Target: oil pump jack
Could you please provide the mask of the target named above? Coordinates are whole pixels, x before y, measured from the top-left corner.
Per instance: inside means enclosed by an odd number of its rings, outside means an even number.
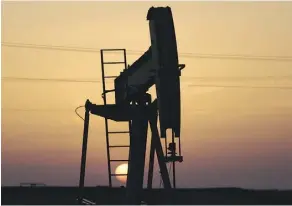
[[[151,45],[147,51],[130,66],[127,65],[126,58],[126,49],[121,49],[124,53],[124,68],[120,75],[114,78],[114,90],[105,90],[105,82],[104,65],[117,62],[104,62],[103,56],[105,52],[114,50],[107,49],[101,50],[102,73],[103,83],[103,95],[104,104],[100,105],[94,104],[87,100],[85,106],[85,114],[81,163],[80,180],[79,185],[80,189],[79,204],[82,204],[85,173],[86,156],[89,121],[89,113],[97,115],[105,118],[109,181],[109,186],[112,187],[111,177],[115,175],[111,173],[111,161],[124,161],[122,160],[111,160],[109,153],[110,148],[109,141],[108,120],[113,120],[117,122],[128,122],[130,139],[129,152],[128,169],[126,187],[126,196],[127,204],[140,204],[142,199],[144,170],[146,151],[147,132],[149,123],[151,131],[151,141],[147,187],[151,189],[152,185],[154,161],[155,151],[158,159],[162,181],[164,188],[168,190],[175,188],[175,162],[182,162],[183,158],[181,154],[180,130],[181,122],[180,111],[181,113],[180,82],[181,71],[186,65],[179,64],[177,46],[171,7],[152,7],[148,10],[147,19],[149,22]],[[115,104],[107,104],[105,95],[109,92],[115,92]],[[166,163],[173,164],[173,185],[171,185],[170,177]],[[147,92],[154,84],[156,88],[156,98],[153,102],[151,95]],[[167,129],[171,129],[171,141],[167,147]],[[165,151],[163,148],[161,141],[163,138],[165,142]],[[158,118],[160,125],[160,132],[157,124]],[[178,141],[178,152],[176,151],[177,143]]]

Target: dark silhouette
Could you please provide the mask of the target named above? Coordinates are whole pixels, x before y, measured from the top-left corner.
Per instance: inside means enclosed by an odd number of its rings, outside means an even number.
[[[102,95],[104,105],[96,105],[87,100],[85,106],[85,116],[79,187],[80,191],[78,199],[78,204],[85,204],[84,182],[85,176],[87,144],[90,113],[105,118],[105,126],[107,150],[109,187],[112,188],[112,177],[118,175],[112,173],[111,162],[128,162],[128,167],[127,178],[125,200],[127,204],[140,204],[143,200],[143,185],[148,123],[150,123],[150,128],[152,133],[147,188],[152,189],[154,158],[155,151],[156,152],[164,188],[167,194],[173,193],[173,188],[176,188],[175,167],[175,162],[182,162],[180,139],[180,128],[181,124],[180,115],[181,111],[180,104],[180,79],[181,71],[186,65],[178,65],[178,56],[174,26],[171,9],[168,7],[151,7],[148,12],[147,19],[150,23],[150,28],[151,46],[143,55],[130,66],[127,66],[126,49],[105,49],[101,50],[101,62],[103,91]],[[130,145],[109,145],[109,138],[111,134],[129,133]],[[129,159],[111,159],[110,153],[110,149],[119,148],[129,148]],[[119,76],[109,76],[105,75],[105,66],[111,64],[122,64],[124,68]],[[105,62],[104,57],[105,53],[114,51],[123,51],[123,61],[117,62]],[[129,127],[124,131],[109,131],[109,120],[120,122],[128,122]],[[152,101],[151,95],[147,92],[151,86],[156,86],[157,99]],[[107,99],[107,94],[111,92],[115,92],[115,104],[108,104]],[[114,89],[108,90],[106,84],[106,79],[114,79]],[[167,147],[168,143],[166,133],[167,128],[172,130],[171,141]],[[171,185],[170,175],[166,165],[168,162],[172,163],[172,183]],[[165,150],[164,152],[161,142],[160,137],[165,140]],[[177,144],[175,140],[178,142],[178,154],[176,148]],[[158,118],[160,123],[158,128],[157,122]]]
[[[147,17],[150,27],[151,45],[147,51],[131,65],[127,64],[126,49],[104,49],[100,51],[103,89],[103,104],[99,105],[94,104],[87,100],[85,104],[85,113],[83,139],[80,172],[79,187],[48,187],[43,184],[23,184],[19,187],[2,187],[2,204],[13,205],[33,205],[37,204],[45,205],[102,204],[106,205],[111,204],[122,205],[136,204],[169,204],[173,205],[216,204],[292,204],[292,190],[283,191],[273,190],[251,190],[236,188],[182,189],[176,189],[175,162],[183,162],[180,133],[181,125],[181,115],[180,82],[181,70],[186,66],[178,63],[178,54],[172,13],[169,7],[161,7],[157,8],[151,7],[148,12]],[[85,187],[86,162],[87,146],[90,113],[105,118],[105,123],[109,186]],[[148,176],[147,189],[143,189],[144,170],[146,151],[146,145],[148,124],[151,130],[151,141]],[[154,160],[156,154],[164,189],[152,189]],[[109,145],[110,135],[129,133],[130,145]],[[115,148],[129,148],[129,159],[111,159],[110,150]],[[111,162],[128,162],[128,174],[113,174]],[[106,76],[105,67],[110,64],[121,64],[123,68],[119,76]],[[104,54],[114,51],[122,51],[123,61],[119,62],[105,62]],[[109,131],[109,120],[120,122],[128,122],[128,128],[123,131]],[[111,178],[119,175],[127,175],[126,187],[113,187]],[[115,93],[115,103],[110,105],[107,101],[107,95],[110,91]],[[152,85],[156,87],[157,98],[153,100],[148,91]],[[109,90],[106,86],[106,79],[114,79],[114,89]],[[172,182],[167,167],[168,162],[172,167]],[[166,132],[167,128],[172,130],[171,137],[167,137]],[[161,139],[165,142],[165,147],[162,146]],[[156,124],[159,120],[160,125]]]
[[[251,190],[236,188],[213,188],[211,189],[177,189],[170,194],[163,189],[143,189],[143,201],[147,204],[161,204],[194,205],[199,204],[203,205],[208,204],[221,205],[219,204],[235,205],[245,204],[248,205],[292,205],[292,190]],[[2,205],[72,205],[76,204],[76,197],[79,192],[79,187],[36,187],[32,188],[28,187],[2,187]],[[108,204],[122,205],[126,204],[125,199],[126,192],[125,188],[93,187],[86,187],[84,190],[85,198],[90,200],[99,204],[110,205]],[[175,198],[170,199],[171,195]]]

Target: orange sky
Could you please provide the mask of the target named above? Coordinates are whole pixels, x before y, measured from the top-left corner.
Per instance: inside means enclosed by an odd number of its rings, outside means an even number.
[[[292,188],[292,164],[287,164],[292,158],[291,150],[292,146],[292,90],[284,89],[200,87],[195,85],[229,85],[281,87],[292,87],[292,61],[243,60],[200,58],[187,58],[183,53],[214,54],[237,54],[257,56],[292,56],[292,2],[162,2],[158,3],[142,2],[2,2],[2,42],[94,48],[125,48],[129,50],[146,51],[150,44],[150,37],[146,13],[151,6],[171,6],[173,13],[181,63],[187,64],[182,76],[182,148],[185,161],[177,166],[177,187],[188,187],[231,186],[253,188]],[[21,182],[43,182],[49,185],[77,185],[79,178],[80,159],[83,123],[74,112],[75,107],[83,104],[87,98],[96,103],[101,103],[101,83],[77,83],[34,81],[2,81],[2,185],[17,185]],[[4,77],[101,79],[99,53],[17,48],[2,46],[2,77]],[[92,115],[90,125],[86,185],[107,185],[106,156],[104,130],[104,119]],[[112,140],[116,144],[128,141],[126,136]],[[132,64],[140,55],[128,55],[128,61]],[[159,185],[158,173],[155,179],[155,186]],[[121,68],[114,68],[112,72],[119,72]],[[118,150],[113,156],[122,155]],[[114,129],[121,126],[113,124]]]

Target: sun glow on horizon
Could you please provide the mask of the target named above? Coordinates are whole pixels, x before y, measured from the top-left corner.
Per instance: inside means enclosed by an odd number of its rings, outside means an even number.
[[[128,172],[128,165],[129,164],[125,163],[120,165],[116,168],[115,173],[115,174],[119,176],[116,176],[117,180],[121,182],[122,183],[126,183],[127,181],[127,176],[122,174],[127,174]]]

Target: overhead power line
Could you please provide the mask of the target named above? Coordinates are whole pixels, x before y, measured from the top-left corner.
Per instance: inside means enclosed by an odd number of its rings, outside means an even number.
[[[78,52],[84,52],[95,53],[99,53],[101,49],[97,48],[79,47],[62,46],[46,45],[34,44],[20,43],[2,42],[2,46],[10,47],[27,48],[36,49],[55,50],[67,51]],[[141,51],[127,50],[127,54],[133,55],[137,55],[142,54],[145,52]],[[107,51],[107,53],[116,53],[118,52],[112,51]]]
[[[202,76],[182,77],[180,81],[200,80],[199,81],[205,80],[212,81],[220,80],[221,81],[226,80],[231,81],[238,81],[253,80],[251,81],[258,80],[292,80],[292,75],[285,75],[283,76]],[[7,76],[1,77],[2,80],[7,81],[42,81],[63,82],[70,82],[75,83],[73,82],[88,83],[98,83],[102,81],[95,79],[87,79],[67,78],[46,78],[34,77],[36,78],[28,77]]]
[[[25,108],[1,108],[2,111],[8,111],[23,112],[71,112],[74,110],[70,109],[72,110],[66,109],[41,109]]]
[[[179,53],[180,58],[181,57],[188,58],[200,58],[217,59],[250,60],[259,60],[280,61],[292,61],[292,56],[275,56],[253,55],[231,54],[213,54],[191,53]],[[76,52],[80,52],[99,53],[101,49],[97,48],[79,47],[62,46],[46,45],[32,44],[22,43],[2,42],[2,46],[11,47],[22,48],[39,49],[52,50],[69,51]],[[141,55],[146,51],[131,50],[127,50],[127,55]],[[111,53],[115,53],[117,52],[113,52]]]
[[[60,82],[77,83],[98,83],[101,81],[97,80],[90,80],[74,79],[69,79],[53,78],[36,78],[20,77],[4,77],[0,78],[3,80],[14,81],[41,81],[56,82]]]
[[[275,76],[269,75],[267,76],[195,76],[197,77],[191,76],[182,76],[181,78],[185,80],[194,80],[192,79],[201,80],[210,80],[214,81],[219,80],[226,80],[231,81],[229,80],[236,81],[242,81],[249,80],[247,81],[262,80],[292,80],[292,75],[283,75]]]
[[[75,110],[76,112],[77,110],[85,106],[79,106],[78,108],[74,109],[75,108],[69,109],[43,109],[37,108],[39,109],[29,108],[3,108],[2,106],[1,111],[16,112],[37,112],[35,113],[42,112],[48,113],[53,112],[64,112],[74,114],[73,111]],[[191,110],[194,112],[211,112],[215,110],[213,109],[220,109],[220,111],[231,111],[241,109],[245,109],[248,111],[252,109],[257,111],[266,110],[266,109],[262,107],[250,108],[232,107],[231,109],[230,107],[226,108],[221,108],[215,108],[203,109],[199,108]],[[273,109],[282,109],[288,112],[288,109],[290,112],[291,108],[292,107],[288,107],[270,107]],[[80,117],[83,121],[85,119],[78,113],[79,119]]]
[[[19,81],[38,81],[57,82],[77,83],[98,83],[101,81],[95,80],[91,80],[71,79],[67,79],[47,78],[35,78],[17,77],[2,77],[2,80]],[[292,87],[274,86],[260,86],[240,85],[230,85],[212,84],[190,84],[189,87],[211,87],[230,88],[244,88],[263,89],[274,89],[291,90],[292,88]]]
[[[288,90],[292,90],[292,85],[291,87],[275,86],[258,86],[242,85],[224,85],[212,84],[206,85],[208,84],[191,84],[187,86],[192,87],[209,87],[226,88],[243,88],[260,89],[277,89]]]

